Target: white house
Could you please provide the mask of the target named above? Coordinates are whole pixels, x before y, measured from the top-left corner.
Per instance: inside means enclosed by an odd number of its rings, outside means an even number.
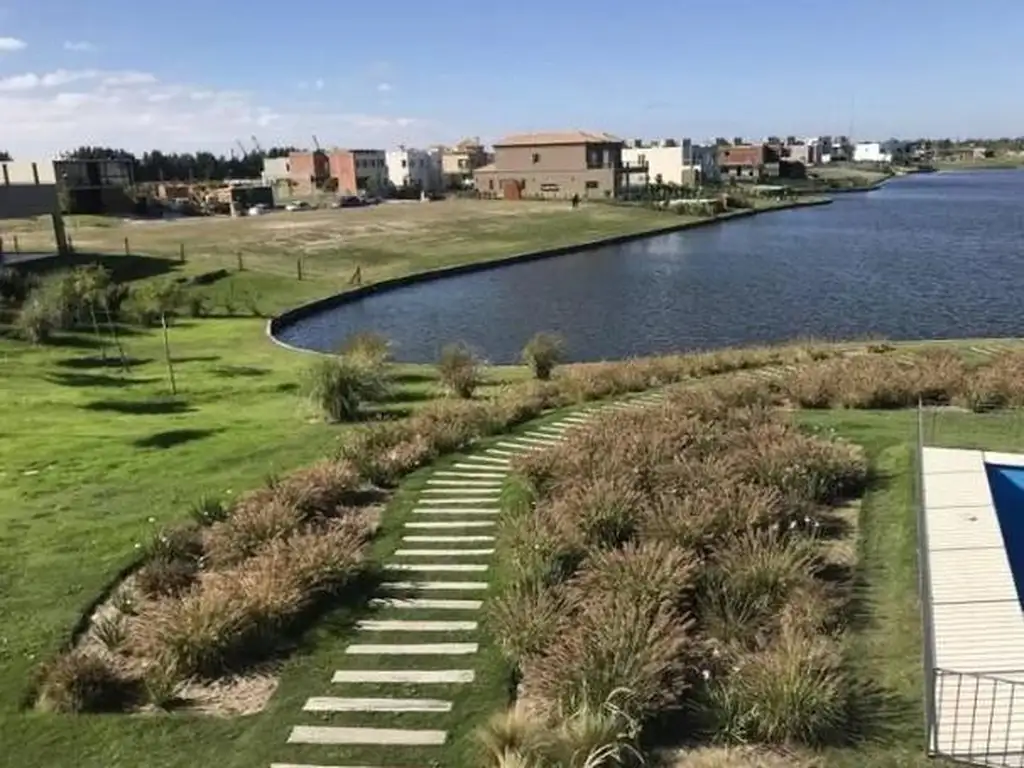
[[[859,142],[854,145],[852,158],[854,162],[864,162],[887,163],[892,161],[892,154],[884,150],[879,142]]]
[[[390,150],[385,154],[389,181],[396,187],[419,187],[425,191],[433,191],[441,188],[442,178],[442,160],[440,152],[433,150],[410,149],[403,146],[396,150]]]
[[[648,183],[655,184],[673,184],[689,186],[693,183],[695,174],[704,180],[712,180],[718,177],[716,154],[714,148],[692,144],[691,139],[684,139],[678,142],[672,141],[626,146],[622,149],[622,165],[628,167],[647,168],[646,172],[629,173],[629,186],[642,186]]]

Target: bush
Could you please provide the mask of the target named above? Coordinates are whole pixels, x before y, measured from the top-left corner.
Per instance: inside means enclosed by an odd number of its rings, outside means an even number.
[[[593,550],[580,570],[568,584],[570,598],[577,604],[586,602],[593,595],[619,592],[642,605],[667,605],[680,608],[684,597],[692,590],[697,570],[697,562],[691,553],[668,543],[653,541],[627,545],[621,549],[607,551]]]
[[[546,380],[550,379],[554,367],[564,359],[564,340],[560,335],[541,332],[533,336],[527,343],[522,351],[522,359],[525,364],[530,366],[536,378],[540,380]]]
[[[351,335],[341,347],[341,354],[345,357],[373,368],[380,368],[390,362],[391,354],[391,342],[382,334],[371,332],[364,332]]]
[[[194,292],[190,292],[187,299],[187,306],[189,315],[194,318],[206,317],[209,313],[209,304],[206,296],[200,293]]]
[[[630,595],[611,593],[592,596],[580,604],[567,620],[565,628],[541,654],[526,658],[523,669],[523,689],[525,697],[549,708],[590,706],[599,707],[616,691],[628,687],[636,693],[630,702],[630,716],[642,718],[675,701],[685,688],[685,666],[694,641],[690,622],[667,606],[639,602]]]
[[[208,562],[214,567],[225,567],[237,564],[251,557],[272,540],[279,537],[287,537],[299,529],[304,517],[295,505],[271,496],[270,498],[251,498],[237,507],[228,519],[209,528],[205,540],[205,549]]]
[[[377,370],[349,360],[330,358],[321,358],[307,369],[302,382],[302,390],[312,405],[327,419],[334,422],[350,421],[357,417],[364,403],[381,399],[386,395],[385,383]]]
[[[130,687],[108,658],[77,649],[61,656],[43,670],[38,706],[45,711],[68,713],[115,711],[122,708],[131,695]]]
[[[481,381],[481,375],[479,363],[476,357],[469,348],[461,344],[449,344],[442,349],[437,367],[440,379],[450,393],[458,397],[467,399],[472,397]]]
[[[815,746],[840,740],[846,725],[850,689],[848,679],[841,666],[841,657],[828,638],[808,636],[798,632],[785,632],[778,642],[769,649],[738,657],[732,674],[711,680],[699,700],[698,710],[705,720],[707,731],[716,739],[735,743],[800,744]]]
[[[18,270],[10,267],[0,267],[0,303],[16,306],[21,305],[29,294],[31,285],[25,274]]]
[[[566,609],[565,603],[559,591],[534,583],[516,585],[504,591],[487,604],[487,622],[491,636],[495,638],[507,660],[517,668],[527,657],[540,653],[561,630]]]
[[[53,333],[60,325],[59,320],[53,308],[48,305],[44,297],[32,295],[21,308],[18,312],[15,319],[15,326],[20,335],[27,341],[33,344],[43,344],[49,341]]]

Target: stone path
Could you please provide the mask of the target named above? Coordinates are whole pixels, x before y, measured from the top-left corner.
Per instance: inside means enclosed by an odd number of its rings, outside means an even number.
[[[404,527],[400,544],[386,563],[388,579],[372,602],[373,616],[357,623],[357,640],[346,647],[332,678],[301,707],[306,716],[288,734],[289,755],[298,761],[272,764],[271,768],[346,768],[437,763],[450,733],[442,726],[458,714],[457,703],[477,681],[478,617],[488,590],[501,488],[514,455],[555,445],[602,410],[635,408],[659,402],[665,395],[655,392],[606,405],[584,409],[482,448],[434,472],[426,482]],[[480,714],[468,708],[464,716]]]

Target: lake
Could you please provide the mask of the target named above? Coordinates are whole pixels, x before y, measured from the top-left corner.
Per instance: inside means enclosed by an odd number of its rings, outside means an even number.
[[[334,350],[353,332],[373,330],[393,340],[397,359],[412,362],[434,361],[443,344],[464,340],[490,363],[515,363],[525,341],[536,331],[557,331],[565,337],[572,361],[610,359],[675,351],[782,341],[799,337],[842,339],[875,336],[899,339],[1024,336],[1024,171],[985,171],[915,175],[894,180],[875,192],[838,195],[832,205],[769,213],[726,223],[404,287],[331,309],[281,330],[280,338],[290,344],[325,351]]]

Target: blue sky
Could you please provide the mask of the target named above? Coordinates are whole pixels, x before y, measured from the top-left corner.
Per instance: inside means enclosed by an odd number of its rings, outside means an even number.
[[[507,132],[579,127],[634,137],[847,133],[862,137],[1024,134],[1024,107],[1010,80],[1024,70],[1024,1],[980,0],[972,4],[942,0],[869,0],[848,4],[803,0],[772,4],[747,0],[724,3],[659,0],[630,4],[605,0],[519,0],[497,4],[461,0],[353,2],[314,0],[294,5],[268,0],[216,3],[187,0],[153,4],[124,0],[0,0],[0,145],[19,155],[46,153],[87,142],[142,147],[228,149],[236,139],[308,144],[314,132],[323,144],[375,146],[453,141],[470,134],[492,139]]]

